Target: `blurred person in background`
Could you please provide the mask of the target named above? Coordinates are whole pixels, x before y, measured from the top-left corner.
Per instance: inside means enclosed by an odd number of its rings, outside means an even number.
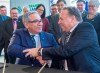
[[[85,6],[85,1],[83,0],[78,0],[76,3],[77,7],[80,11],[82,15],[82,17],[85,17],[87,14],[88,13],[85,9],[86,5]]]
[[[100,13],[97,12],[98,8],[99,8],[99,4],[100,4],[99,0],[90,0],[88,4],[88,15],[84,17],[83,16],[83,21],[86,22],[87,22],[91,23],[94,27],[97,33],[98,37],[99,44],[100,46]]]
[[[3,46],[4,42],[4,41],[2,37],[2,25],[1,24],[6,20],[10,18],[7,16],[7,10],[6,6],[2,5],[0,7],[0,55],[1,57],[1,53],[4,47],[3,48],[4,44]]]
[[[43,4],[39,4],[36,8],[36,10],[39,14],[42,19],[43,25],[43,26],[42,30],[46,32],[48,32],[49,20],[45,17],[46,13],[46,10],[44,5]]]
[[[54,4],[50,6],[52,7],[50,8],[51,10],[51,15],[50,15],[47,17],[50,23],[51,21],[52,16],[53,16],[58,13],[58,8],[56,4]]]
[[[66,5],[66,1],[64,0],[58,0],[56,4],[57,4],[58,10],[59,13],[53,16],[52,15],[51,21],[49,27],[49,32],[53,34],[55,38],[58,43],[59,45],[60,43],[61,38],[60,38],[62,34],[62,30],[58,23],[59,17],[59,15],[61,11]]]
[[[19,15],[18,11],[16,7],[12,7],[14,8],[11,8],[10,13],[10,18],[5,21],[2,25],[2,29],[3,33],[2,32],[4,43],[4,50],[6,62],[9,63],[9,62],[13,64],[15,63],[16,58],[14,57],[9,56],[9,59],[8,56],[7,49],[10,41],[10,37],[11,38],[13,34],[13,30],[14,32],[15,30],[20,28],[24,28],[24,26],[20,19],[19,20]]]

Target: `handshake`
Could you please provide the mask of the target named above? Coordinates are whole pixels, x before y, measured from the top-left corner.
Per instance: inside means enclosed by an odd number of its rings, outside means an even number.
[[[29,57],[28,56],[32,58],[32,57],[36,57],[37,60],[43,65],[48,61],[42,60],[42,56],[39,56],[38,51],[43,49],[37,48],[31,48],[33,49],[29,49],[23,50],[23,53],[26,53],[25,57]]]

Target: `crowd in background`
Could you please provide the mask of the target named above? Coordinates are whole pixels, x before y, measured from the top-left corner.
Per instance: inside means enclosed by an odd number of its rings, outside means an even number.
[[[10,52],[7,52],[11,49],[9,48],[8,47],[10,42],[12,42],[11,39],[12,36],[16,36],[17,35],[13,35],[13,32],[17,30],[15,29],[19,29],[23,28],[21,29],[28,28],[26,29],[30,28],[31,26],[29,28],[28,24],[27,27],[25,22],[23,22],[24,18],[22,17],[26,17],[24,15],[28,12],[30,12],[28,7],[26,6],[23,7],[23,15],[19,16],[19,15],[18,11],[16,7],[11,8],[10,12],[10,16],[7,16],[7,8],[3,5],[1,5],[0,8],[0,56],[3,48],[4,50],[4,56],[6,60],[7,63],[16,64],[16,63],[18,64],[22,64],[29,65],[31,64],[22,63],[18,63],[19,56],[13,55],[14,54],[10,55],[12,54],[9,55]],[[61,27],[60,26],[58,22],[59,22],[59,17],[62,9],[67,6],[67,2],[64,0],[58,0],[56,4],[52,4],[50,7],[51,15],[50,15],[46,17],[46,10],[45,5],[41,4],[40,4],[37,6],[35,12],[36,10],[41,18],[41,20],[40,21],[36,20],[37,21],[32,21],[29,23],[36,22],[40,22],[38,23],[42,22],[43,23],[42,27],[42,31],[45,32],[53,34],[55,40],[52,41],[55,42],[56,40],[56,44],[54,43],[56,45],[54,45],[43,46],[43,48],[54,46],[56,46],[56,47],[61,44],[61,40],[62,36],[65,32],[63,32]],[[98,42],[100,46],[100,13],[97,12],[98,8],[99,8],[99,4],[100,4],[98,0],[90,0],[88,3],[88,11],[85,10],[85,1],[83,0],[77,0],[76,4],[76,8],[79,9],[80,12],[82,17],[82,22],[89,22],[92,26],[93,24],[93,26],[96,31],[98,38],[97,38],[99,42]],[[65,60],[52,60],[53,65],[51,67],[60,69],[64,69],[64,66],[61,65],[63,65]],[[45,39],[46,37],[48,35],[44,35],[45,37],[42,37]],[[45,43],[45,45],[47,44],[47,40]],[[15,33],[18,34],[18,32]],[[50,37],[51,41],[53,38],[51,39]],[[24,41],[23,39],[22,43]],[[35,25],[34,28],[35,30]],[[25,47],[24,45],[23,47]],[[18,52],[20,52],[19,50]]]

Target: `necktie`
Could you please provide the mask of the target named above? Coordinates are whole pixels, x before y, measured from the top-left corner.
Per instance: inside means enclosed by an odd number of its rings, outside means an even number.
[[[72,33],[68,32],[66,33],[65,31],[61,37],[61,43],[63,46],[69,41],[70,35]]]
[[[33,48],[36,48],[36,42],[34,38],[35,35],[31,35],[31,37],[33,44]],[[35,58],[30,58],[29,56],[30,63],[31,61],[32,66],[34,66],[34,64]]]
[[[33,47],[36,48],[36,42],[34,38],[35,35],[31,35],[32,40],[33,44]]]
[[[62,41],[61,42],[62,46],[65,46],[66,44],[69,40],[71,32],[67,32],[66,34],[66,32],[62,35],[61,39]],[[68,70],[67,64],[67,60],[64,60],[64,69],[67,70]]]
[[[17,22],[18,21],[14,20],[13,25],[13,29],[16,30],[17,28]]]

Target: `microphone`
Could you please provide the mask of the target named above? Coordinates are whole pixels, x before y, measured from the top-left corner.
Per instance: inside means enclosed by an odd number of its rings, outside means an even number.
[[[43,70],[47,63],[45,63],[40,69],[38,72],[39,73],[41,73],[42,69]]]
[[[6,61],[4,58],[4,62],[3,69],[2,73],[5,73]]]

